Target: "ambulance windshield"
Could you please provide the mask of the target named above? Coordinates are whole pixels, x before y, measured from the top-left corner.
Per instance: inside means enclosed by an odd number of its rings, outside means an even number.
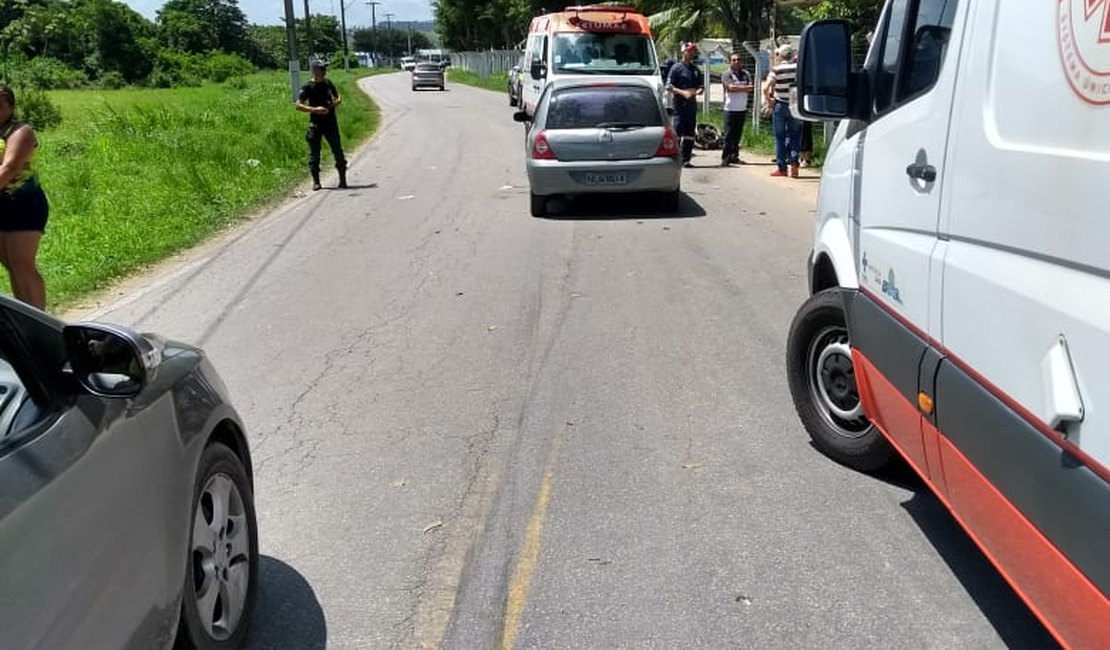
[[[575,32],[577,33],[559,33],[554,36],[554,64],[556,71],[585,74],[630,74],[639,75],[657,73],[658,68],[651,38],[644,34]]]

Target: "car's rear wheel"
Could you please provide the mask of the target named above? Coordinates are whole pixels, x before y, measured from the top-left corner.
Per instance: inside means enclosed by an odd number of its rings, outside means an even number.
[[[794,404],[800,419],[818,449],[835,460],[860,471],[872,471],[880,469],[894,457],[894,450],[881,433],[866,417],[856,380],[841,290],[831,289],[812,295],[798,311],[791,326],[787,344],[787,374]]]
[[[215,443],[204,449],[194,484],[194,495],[189,540],[186,577],[176,647],[200,650],[222,650],[240,647],[246,636],[257,591],[258,573],[257,527],[251,485],[241,461],[226,445]]]
[[[661,201],[662,211],[666,213],[677,213],[679,209],[681,197],[681,191],[677,189],[673,191],[664,193]]]
[[[530,209],[532,217],[542,217],[546,215],[547,201],[547,197],[535,194],[536,193],[530,193]]]

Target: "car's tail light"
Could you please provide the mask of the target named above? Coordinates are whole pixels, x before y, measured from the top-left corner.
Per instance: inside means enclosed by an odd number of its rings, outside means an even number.
[[[671,157],[679,155],[678,136],[671,126],[666,126],[661,142],[655,154],[658,157]]]
[[[532,155],[532,159],[553,160],[557,158],[547,139],[545,131],[540,131],[533,140]]]

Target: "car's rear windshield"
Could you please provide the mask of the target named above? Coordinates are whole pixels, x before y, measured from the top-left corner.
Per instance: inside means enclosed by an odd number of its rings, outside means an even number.
[[[565,129],[607,127],[655,127],[664,125],[664,117],[654,92],[648,87],[625,85],[600,85],[594,86],[575,87],[555,90],[550,99],[545,124],[546,129]]]
[[[440,67],[436,64],[426,63],[417,64],[416,69],[419,71],[439,71]]]
[[[641,34],[603,33],[559,33],[554,35],[554,64],[557,72],[584,74],[656,74],[658,70],[654,48],[649,36]]]

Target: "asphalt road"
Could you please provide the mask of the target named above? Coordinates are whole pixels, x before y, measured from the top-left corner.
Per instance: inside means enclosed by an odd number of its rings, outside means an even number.
[[[803,297],[816,180],[766,179],[770,166],[719,170],[707,154],[684,177],[683,215],[664,218],[631,201],[588,202],[555,219],[529,217],[521,131],[502,95],[455,85],[445,92],[410,92],[405,75],[395,74],[364,81],[385,112],[382,130],[353,160],[350,190],[309,193],[116,291],[109,301],[81,312],[203,345],[221,371],[248,426],[255,457],[263,585],[251,648],[679,648],[1045,648],[1051,640],[939,504],[906,469],[876,479],[842,468],[813,450],[792,409],[783,368],[785,334]]]

